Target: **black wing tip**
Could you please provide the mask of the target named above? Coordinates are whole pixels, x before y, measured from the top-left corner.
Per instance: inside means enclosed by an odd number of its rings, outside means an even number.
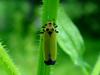
[[[48,60],[49,61],[45,61],[43,62],[47,65],[53,65],[57,62],[56,61]]]

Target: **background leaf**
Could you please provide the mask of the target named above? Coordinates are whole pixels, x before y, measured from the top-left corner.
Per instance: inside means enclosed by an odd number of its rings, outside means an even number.
[[[100,75],[100,54],[98,58],[98,59],[95,65],[91,75]]]
[[[5,50],[1,44],[0,42],[0,64],[2,64],[2,65],[5,69],[7,73],[7,74],[12,75],[21,75],[19,71],[15,65],[12,61],[8,54],[7,54]]]
[[[87,75],[88,75],[88,73],[86,69],[87,64],[82,60],[82,55],[84,51],[84,42],[78,30],[72,22],[65,13],[63,9],[60,7],[58,12],[58,16],[57,23],[59,32],[58,35],[58,43],[60,47],[61,47],[64,52],[70,56],[75,65],[81,66],[82,68],[86,74]]]
[[[79,56],[83,53],[84,49],[84,42],[78,30],[72,22],[65,13],[63,9],[61,7],[58,12],[58,16],[57,23],[59,32],[58,35],[58,42],[61,47],[62,47],[62,51],[63,50],[68,54],[70,55],[73,60],[74,60],[78,59],[78,55]]]

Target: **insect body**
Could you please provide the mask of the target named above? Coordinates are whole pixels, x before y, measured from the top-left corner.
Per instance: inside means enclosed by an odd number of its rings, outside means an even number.
[[[44,56],[44,63],[47,65],[54,65],[56,61],[57,51],[57,46],[56,33],[57,33],[56,28],[58,26],[54,26],[54,23],[52,22],[48,22],[44,28],[43,26],[43,32],[44,30],[43,34],[43,38],[44,42],[43,41],[44,45],[43,48],[44,46],[44,52],[43,50],[44,54],[43,53]]]

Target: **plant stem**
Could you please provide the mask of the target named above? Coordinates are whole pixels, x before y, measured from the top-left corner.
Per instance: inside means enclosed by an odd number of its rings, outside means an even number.
[[[40,40],[39,65],[38,65],[39,67],[38,67],[38,75],[49,75],[49,72],[50,72],[50,68],[49,68],[50,67],[44,64],[44,59],[43,59],[43,45],[42,42],[43,42],[43,39],[42,38],[40,39],[41,41]],[[41,36],[42,37],[42,36]]]
[[[57,12],[59,1],[60,0],[43,0],[43,4],[42,17],[42,26],[43,26],[49,21],[57,22],[56,21],[57,16]],[[43,53],[43,35],[41,35],[40,40],[40,53],[38,54],[40,54],[39,58],[39,62],[38,75],[50,75],[50,67],[52,66],[48,66],[44,64]]]
[[[0,42],[0,63],[3,63],[4,66],[7,71],[8,74],[11,75],[20,75],[20,73],[16,67],[7,53],[1,44]]]
[[[42,16],[42,23],[44,24],[48,22],[49,20],[53,20],[55,23],[57,16],[57,11],[59,3],[59,0],[43,0],[43,9],[42,13],[43,11]]]

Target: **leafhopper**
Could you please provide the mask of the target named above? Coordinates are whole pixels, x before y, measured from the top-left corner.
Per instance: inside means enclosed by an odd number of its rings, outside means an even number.
[[[43,52],[44,58],[44,63],[47,65],[54,65],[56,61],[57,53],[57,40],[56,35],[58,32],[56,29],[57,26],[56,26],[54,22],[50,21],[48,23],[47,21],[47,25],[46,23],[44,27],[43,25],[43,50],[44,48]]]

